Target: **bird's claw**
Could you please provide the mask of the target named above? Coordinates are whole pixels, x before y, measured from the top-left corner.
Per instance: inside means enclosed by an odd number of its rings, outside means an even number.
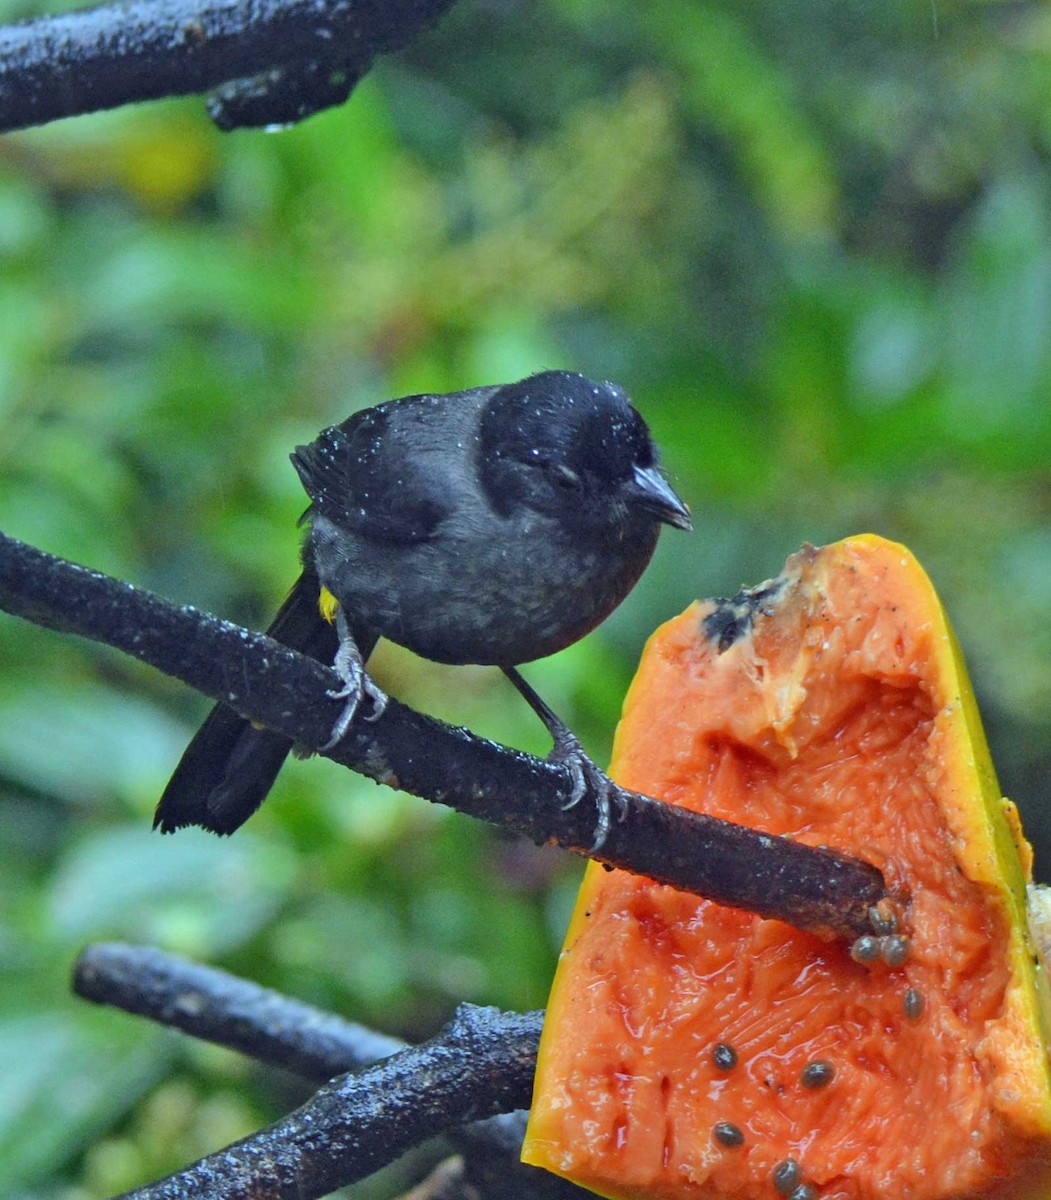
[[[570,772],[572,784],[569,800],[561,806],[564,811],[573,808],[589,793],[595,801],[598,815],[592,852],[598,851],[605,843],[612,825],[611,808],[614,804],[618,810],[618,822],[622,822],[627,815],[628,805],[625,795],[590,758],[575,735],[564,727],[555,734],[555,742],[547,760],[566,766]]]
[[[569,799],[561,806],[564,811],[576,806],[587,794],[593,798],[599,813],[591,853],[597,852],[604,844],[611,829],[611,803],[619,809],[618,821],[622,822],[627,815],[629,806],[627,796],[586,754],[579,740],[514,667],[504,665],[501,669],[544,723],[555,742],[547,757],[547,761],[568,767],[572,783]]]
[[[322,752],[330,750],[344,738],[356,714],[363,697],[367,695],[372,705],[372,711],[364,718],[370,722],[378,719],[386,709],[388,697],[368,675],[365,671],[361,656],[340,610],[336,620],[340,635],[340,643],[333,666],[341,678],[342,687],[328,691],[327,695],[333,699],[346,699],[347,703],[333,727],[329,740],[318,749]]]
[[[363,697],[367,696],[372,705],[372,711],[363,718],[371,722],[377,720],[385,711],[388,701],[387,696],[362,669],[355,682],[345,682],[343,687],[337,690],[330,690],[327,694],[330,698],[337,699],[347,698],[347,703],[333,727],[329,740],[318,748],[322,753],[331,749],[343,739],[350,727]]]

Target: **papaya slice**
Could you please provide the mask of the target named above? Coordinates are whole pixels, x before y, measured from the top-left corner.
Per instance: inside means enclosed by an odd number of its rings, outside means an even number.
[[[900,1200],[1051,1195],[1051,1081],[1047,1058],[1048,990],[1027,935],[1024,900],[1031,858],[1012,805],[1001,797],[960,653],[933,587],[908,549],[868,534],[794,555],[779,578],[727,600],[699,602],[653,634],[627,698],[615,743],[611,775],[624,786],[689,808],[863,857],[884,871],[901,924],[880,913],[866,953],[621,872],[589,867],[562,951],[544,1028],[523,1158],[609,1197],[756,1200]]]

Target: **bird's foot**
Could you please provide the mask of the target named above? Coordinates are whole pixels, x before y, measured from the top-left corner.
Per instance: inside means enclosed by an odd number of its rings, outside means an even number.
[[[571,774],[572,786],[569,800],[562,806],[564,810],[574,807],[589,793],[593,798],[599,813],[591,852],[596,852],[604,845],[612,825],[611,806],[615,805],[618,810],[618,821],[623,821],[627,815],[628,803],[624,794],[589,757],[577,737],[528,683],[516,668],[504,666],[502,670],[544,723],[555,742],[546,760],[567,766]]]
[[[624,794],[587,754],[575,734],[559,720],[560,729],[551,728],[555,744],[547,757],[548,761],[564,765],[569,769],[572,781],[571,797],[562,807],[564,811],[576,806],[586,795],[590,795],[596,805],[598,817],[592,851],[597,851],[604,845],[612,825],[612,810],[615,805],[618,811],[617,821],[624,821],[628,808]]]
[[[602,850],[613,824],[612,811],[615,805],[618,821],[623,821],[627,814],[627,801],[620,789],[598,765],[589,758],[575,733],[559,721],[560,730],[551,730],[554,742],[547,760],[569,768],[572,781],[570,797],[563,806],[563,810],[574,808],[588,793],[599,811],[599,820],[595,827],[595,838],[590,851]]]
[[[320,752],[325,752],[331,749],[343,739],[350,727],[363,697],[367,696],[372,704],[372,711],[364,718],[370,722],[379,719],[388,704],[388,697],[362,669],[356,680],[348,680],[341,689],[327,691],[327,695],[334,699],[347,698],[347,703],[333,727],[329,740],[319,747]]]
[[[367,695],[372,705],[372,710],[365,719],[371,721],[377,720],[385,710],[389,699],[365,671],[362,658],[341,608],[336,615],[336,623],[340,641],[333,667],[342,681],[342,687],[326,692],[329,697],[335,699],[346,699],[347,703],[333,727],[329,740],[318,749],[322,752],[330,750],[344,738],[356,714],[363,697]]]

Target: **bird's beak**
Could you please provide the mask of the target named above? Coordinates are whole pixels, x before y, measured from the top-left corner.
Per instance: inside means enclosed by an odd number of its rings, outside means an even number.
[[[686,531],[692,531],[689,509],[672,488],[656,467],[648,467],[644,468],[635,466],[631,488],[632,497],[637,504],[657,517],[659,521]]]

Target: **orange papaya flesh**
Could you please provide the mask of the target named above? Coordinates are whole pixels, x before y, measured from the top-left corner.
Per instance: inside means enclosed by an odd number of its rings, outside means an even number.
[[[851,948],[621,872],[589,866],[562,952],[545,1021],[523,1158],[609,1197],[779,1199],[774,1170],[790,1158],[821,1200],[870,1200],[1051,1195],[1051,1082],[1047,1058],[1048,991],[1025,930],[1025,891],[1031,859],[1013,808],[1000,794],[960,655],[932,584],[903,546],[867,535],[793,555],[780,578],[729,601],[698,603],[657,631],[647,646],[617,731],[611,773],[624,787],[770,832],[842,849],[878,865],[896,899],[911,953],[902,965],[854,962]],[[713,1053],[720,1042],[733,1048],[737,1065],[720,1068]]]

